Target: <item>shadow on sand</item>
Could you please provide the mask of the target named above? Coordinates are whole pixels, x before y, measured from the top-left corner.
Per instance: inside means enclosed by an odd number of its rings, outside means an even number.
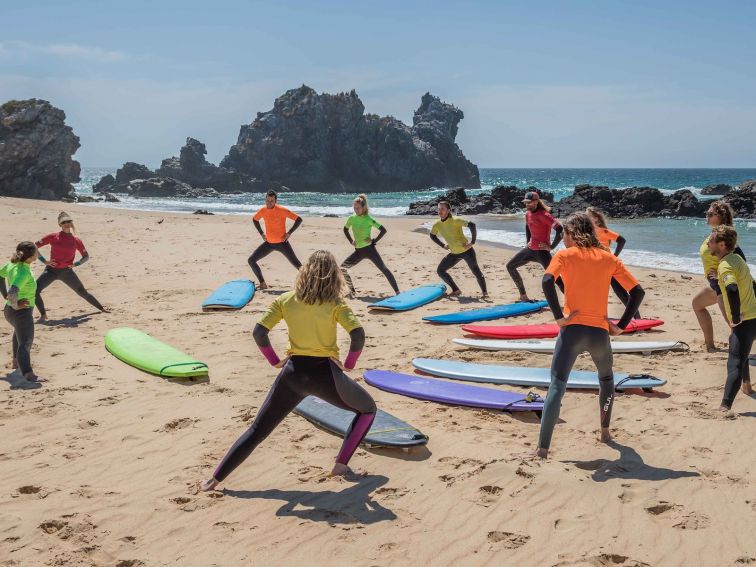
[[[593,471],[591,478],[598,483],[613,479],[631,479],[651,481],[658,481],[700,476],[699,472],[685,471],[680,471],[672,469],[655,467],[644,462],[642,458],[633,448],[619,444],[615,440],[606,444],[620,452],[619,458],[613,461],[602,459],[587,461],[564,461],[565,463],[574,464],[578,469]]]
[[[396,519],[396,514],[370,498],[372,493],[388,482],[388,478],[384,476],[369,476],[339,492],[328,490],[321,491],[287,490],[270,489],[257,491],[241,490],[224,490],[225,494],[233,498],[252,499],[281,500],[286,502],[275,514],[280,517],[294,517],[315,522],[324,522],[334,525],[363,524],[367,525]]]
[[[99,311],[60,319],[48,319],[44,321],[38,321],[37,324],[49,327],[59,327],[74,328],[79,326],[80,324],[88,322],[92,316],[99,314]]]
[[[10,384],[10,390],[30,390],[42,388],[43,383],[37,382],[31,382],[25,379],[18,370],[14,370],[1,378]]]

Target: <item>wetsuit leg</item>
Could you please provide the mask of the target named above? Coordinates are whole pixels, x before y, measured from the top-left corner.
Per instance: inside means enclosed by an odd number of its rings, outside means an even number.
[[[364,248],[366,251],[366,257],[374,264],[387,280],[395,293],[398,294],[399,290],[396,280],[393,274],[384,263],[375,245],[371,245]]]
[[[58,279],[67,285],[78,295],[85,300],[91,305],[100,311],[104,311],[104,307],[100,303],[92,294],[88,292],[72,268],[67,268],[59,270]]]
[[[340,268],[346,283],[351,293],[355,293],[355,289],[351,277],[348,272],[348,269],[353,267],[362,261],[365,257],[364,248],[354,249],[354,252],[347,257],[341,265]]]
[[[271,253],[274,249],[272,245],[267,242],[263,242],[252,254],[248,259],[248,263],[259,283],[265,281],[263,277],[262,272],[257,262]]]
[[[34,337],[34,329],[33,308],[28,308],[15,310],[7,304],[4,309],[4,316],[14,329],[13,338],[13,356],[17,361],[20,370],[22,374],[26,374],[32,371],[31,359],[30,355]]]
[[[756,337],[756,319],[748,319],[733,328],[729,340],[729,349],[727,365],[727,375],[723,397],[721,405],[730,409],[743,381],[750,382],[749,367],[749,354]]]
[[[47,266],[43,272],[37,280],[37,285],[35,303],[41,315],[46,315],[46,309],[41,294],[42,291],[52,283],[58,279],[57,273],[58,271]]]
[[[220,462],[213,475],[216,480],[222,481],[248,457],[252,452],[280,423],[306,395],[295,391],[291,384],[296,380],[297,370],[293,361],[289,359],[280,372],[258,412],[252,424],[232,446]]]
[[[518,291],[521,295],[525,295],[526,293],[523,281],[518,271],[519,268],[531,262],[536,261],[532,250],[526,247],[525,247],[513,256],[506,265],[507,271],[517,287]]]
[[[585,332],[588,338],[587,349],[597,369],[600,389],[599,397],[600,411],[600,422],[602,428],[609,428],[615,392],[613,370],[613,355],[609,333],[603,329],[595,327],[585,327]]]
[[[629,294],[615,278],[611,278],[611,287],[615,294],[625,307],[629,300]],[[635,312],[634,318],[639,319],[641,318],[640,310]]]
[[[457,265],[462,259],[462,254],[457,254],[449,253],[442,259],[437,268],[437,274],[444,282],[447,285],[451,288],[452,292],[457,292],[459,289],[452,277],[448,274],[448,270]]]
[[[537,250],[539,251],[534,251],[536,260],[546,270],[550,264],[552,259],[552,256],[550,252],[545,250]],[[564,285],[561,277],[558,277],[555,282],[559,288],[564,294]]]
[[[481,290],[484,295],[487,295],[487,288],[484,276],[478,264],[475,250],[472,247],[461,255],[474,275]]]
[[[538,448],[549,449],[554,428],[558,420],[561,407],[561,402],[566,389],[567,380],[578,355],[586,349],[581,336],[585,326],[579,325],[569,325],[561,329],[556,343],[551,368],[551,381],[546,398],[542,415]]]
[[[297,270],[301,268],[302,264],[297,257],[290,243],[287,241],[274,245],[275,249],[282,253],[286,258]]]

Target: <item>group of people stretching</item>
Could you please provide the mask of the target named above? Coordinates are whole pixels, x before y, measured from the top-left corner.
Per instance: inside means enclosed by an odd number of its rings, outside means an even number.
[[[355,293],[347,269],[368,258],[383,272],[396,293],[399,289],[374,246],[386,233],[386,228],[369,216],[367,200],[363,194],[354,199],[354,214],[348,218],[343,232],[356,250],[340,266],[330,251],[316,250],[302,267],[288,241],[303,219],[277,203],[277,195],[272,191],[266,195],[266,204],[254,217],[255,226],[265,241],[248,259],[262,290],[268,287],[256,262],[273,251],[281,251],[298,270],[294,289],[276,298],[256,325],[252,336],[265,359],[280,371],[251,426],[231,447],[210,478],[201,483],[201,490],[211,490],[228,477],[307,395],[314,395],[355,414],[331,473],[344,476],[355,474],[347,464],[373,423],[377,407],[368,392],[344,373],[355,366],[366,342],[362,326],[344,299],[346,292]],[[530,262],[539,262],[545,269],[541,287],[560,331],[551,363],[551,381],[544,405],[536,457],[547,458],[570,372],[579,354],[589,352],[599,376],[600,440],[610,441],[609,428],[614,399],[613,357],[610,336],[619,336],[638,313],[645,291],[618,257],[626,239],[608,229],[603,215],[596,208],[571,215],[560,225],[534,190],[525,194],[527,246],[506,264],[523,301],[530,301],[517,269]],[[729,411],[739,389],[752,394],[749,375],[749,354],[756,336],[756,286],[737,242],[730,206],[717,200],[706,213],[711,230],[701,246],[701,257],[709,285],[695,296],[693,305],[704,333],[707,348],[715,348],[711,318],[705,308],[718,303],[731,330],[725,387],[720,410]],[[27,380],[40,380],[31,369],[30,352],[34,326],[32,311],[36,304],[45,317],[40,291],[59,278],[101,311],[106,311],[79,281],[72,269],[89,259],[82,241],[73,235],[73,220],[63,212],[58,219],[62,231],[43,237],[39,242],[20,242],[10,262],[0,268],[3,295],[8,297],[4,315],[13,328],[13,366],[18,366]],[[475,224],[454,216],[449,202],[438,203],[438,219],[431,229],[431,240],[449,251],[436,270],[456,296],[461,292],[447,271],[463,260],[472,269],[484,296],[488,291],[473,248],[477,236]],[[279,357],[269,338],[269,331],[282,320],[288,325],[289,347],[283,360]],[[616,324],[608,319],[608,294],[612,288],[626,308]],[[336,339],[337,324],[349,333],[351,341],[348,355],[341,361]],[[47,265],[37,285],[29,267],[37,257]],[[39,256],[38,247],[49,244],[52,248],[50,261]],[[563,238],[566,248],[550,254]],[[462,228],[469,227],[472,237],[468,242]],[[559,299],[557,286],[564,292],[563,306]],[[611,241],[617,243],[613,254],[610,249]],[[287,231],[286,219],[294,221]],[[82,258],[74,263],[76,250]],[[380,233],[372,239],[373,227]]]
[[[0,292],[5,299],[4,316],[13,329],[12,344],[12,369],[19,369],[26,380],[32,382],[46,381],[32,370],[31,351],[34,339],[34,326],[33,311],[36,306],[40,313],[39,322],[47,321],[47,312],[41,295],[42,291],[55,281],[62,281],[78,295],[101,312],[109,312],[85,287],[74,270],[89,260],[89,255],[81,239],[75,236],[75,227],[72,216],[62,211],[57,218],[60,231],[48,234],[36,242],[23,241],[18,244],[8,263],[0,267]],[[37,259],[45,265],[45,269],[38,279],[34,278],[30,265]],[[50,259],[48,260],[39,252],[39,248],[50,245]],[[76,260],[76,252],[81,256]]]

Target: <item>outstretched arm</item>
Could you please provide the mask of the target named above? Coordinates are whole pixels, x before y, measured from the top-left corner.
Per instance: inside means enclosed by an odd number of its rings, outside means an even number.
[[[563,237],[563,228],[561,224],[559,224],[554,227],[555,235],[554,239],[551,244],[551,249],[554,250],[561,241]]]

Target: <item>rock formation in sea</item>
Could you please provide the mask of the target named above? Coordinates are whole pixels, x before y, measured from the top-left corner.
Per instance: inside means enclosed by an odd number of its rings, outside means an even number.
[[[65,122],[65,113],[44,100],[30,99],[21,101],[11,100],[0,106],[0,195],[27,198],[57,200],[75,198],[72,183],[80,181],[80,164],[71,158],[80,146],[79,139]]]
[[[725,195],[734,188],[731,185],[725,184],[712,184],[704,187],[701,191],[701,195]]]
[[[265,184],[281,184],[295,191],[338,192],[404,191],[440,187],[462,186],[469,188],[480,188],[478,167],[465,158],[455,141],[459,123],[464,116],[462,111],[428,93],[423,96],[410,127],[394,117],[365,114],[364,105],[355,91],[337,94],[320,94],[304,85],[288,91],[275,100],[272,110],[258,114],[252,123],[241,127],[238,140],[221,163],[221,167],[238,171],[259,179]]]
[[[520,189],[515,186],[497,186],[489,193],[476,194],[472,196],[468,195],[464,188],[457,188],[449,190],[443,195],[429,200],[410,203],[407,215],[436,215],[439,201],[444,200],[448,201],[452,206],[454,214],[466,215],[487,213],[496,214],[514,214],[525,209],[522,201],[527,190],[536,190],[536,188]],[[553,194],[548,192],[538,192],[547,203],[553,201]]]

